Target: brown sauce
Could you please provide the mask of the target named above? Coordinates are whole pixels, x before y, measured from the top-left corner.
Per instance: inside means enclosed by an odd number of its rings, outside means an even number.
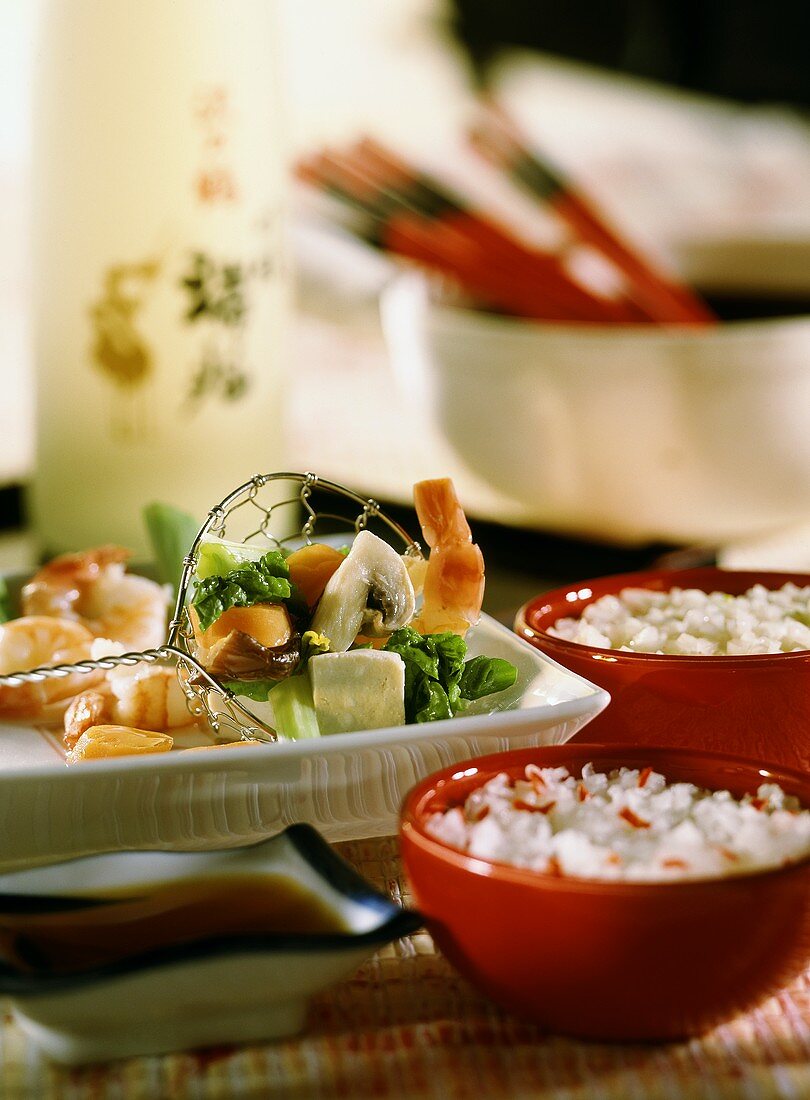
[[[36,914],[0,914],[0,957],[29,972],[68,973],[93,967],[166,946],[183,944],[207,938],[256,934],[345,934],[350,930],[341,916],[319,897],[286,876],[235,875],[226,877],[202,878],[161,886],[135,896],[131,887],[125,892],[101,892],[86,896],[111,902],[78,910]]]

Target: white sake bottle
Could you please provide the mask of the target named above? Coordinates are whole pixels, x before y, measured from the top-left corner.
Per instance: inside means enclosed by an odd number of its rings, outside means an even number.
[[[42,548],[50,553],[111,541],[145,551],[141,508],[152,500],[168,501],[200,517],[251,474],[278,469],[284,384],[282,354],[290,285],[283,243],[285,164],[274,0],[50,0],[45,9],[34,118],[33,251],[37,463],[30,506]]]

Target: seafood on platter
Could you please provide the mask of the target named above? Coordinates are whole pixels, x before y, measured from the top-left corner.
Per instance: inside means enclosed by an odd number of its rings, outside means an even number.
[[[150,730],[161,731],[187,726],[191,720],[183,690],[173,667],[143,664],[129,667],[123,666],[110,670],[101,685],[81,692],[72,699],[64,715],[64,743],[68,749],[72,749],[85,730],[100,724],[111,724]]]
[[[167,588],[147,578],[126,572],[125,564],[130,555],[128,550],[115,546],[104,546],[79,553],[66,554],[55,558],[40,569],[23,588],[20,601],[23,615],[51,616],[76,621],[86,627],[94,637],[101,637],[119,643],[128,649],[139,650],[159,645],[165,638],[170,594]]]
[[[94,636],[88,628],[71,619],[45,615],[28,614],[0,625],[0,674],[51,664],[73,663],[90,658]],[[0,685],[0,716],[11,717],[45,718],[64,701],[80,690],[102,679],[103,673],[76,673],[59,679],[52,679],[16,686]]]
[[[126,573],[125,562],[130,552],[118,547],[106,546],[84,552],[61,555],[38,570],[22,590],[20,600],[21,616],[0,624],[0,675],[49,665],[68,664],[157,645],[165,638],[169,597],[168,588],[142,576]],[[98,670],[14,686],[0,684],[0,717],[24,717],[45,723],[60,718],[71,698],[90,690],[109,690],[118,674],[151,671],[146,669],[123,669],[108,673]]]
[[[425,633],[451,631],[463,636],[479,619],[484,595],[485,577],[483,556],[479,547],[473,543],[471,531],[451,480],[446,478],[418,482],[414,488],[414,503],[423,534],[430,551],[424,576],[423,605],[413,625]]]
[[[148,730],[137,729],[128,726],[111,724],[100,724],[92,726],[83,732],[68,753],[66,759],[69,764],[76,763],[83,760],[102,759],[116,756],[129,756],[167,752],[171,750],[173,743],[172,737],[164,733]]]
[[[291,551],[270,539],[230,543],[222,533],[204,535],[194,546],[194,571],[184,608],[187,652],[232,697],[246,699],[252,712],[280,738],[296,739],[452,718],[475,700],[503,691],[514,683],[518,672],[508,661],[481,655],[468,660],[464,637],[479,619],[484,589],[484,564],[450,479],[418,482],[414,490],[415,508],[430,555],[426,562],[414,543],[403,553],[359,523],[348,546],[313,541],[305,528],[301,545]],[[16,672],[59,662],[116,657],[133,650],[159,647],[165,642],[169,592],[164,586],[126,571],[126,550],[106,546],[54,559],[36,573],[22,591],[22,617],[0,627],[0,671]],[[43,720],[58,703],[69,762],[116,755],[162,752],[172,747],[171,731],[191,723],[186,688],[172,666],[143,662],[19,686],[0,686],[0,714],[23,714]]]

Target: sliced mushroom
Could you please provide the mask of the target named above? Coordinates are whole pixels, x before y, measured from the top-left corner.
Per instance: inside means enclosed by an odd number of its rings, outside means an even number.
[[[361,531],[356,537],[347,557],[327,583],[311,624],[313,630],[329,638],[332,651],[339,652],[346,651],[360,632],[367,636],[385,636],[407,624],[413,616],[415,609],[414,589],[403,560],[390,545],[369,531]]]

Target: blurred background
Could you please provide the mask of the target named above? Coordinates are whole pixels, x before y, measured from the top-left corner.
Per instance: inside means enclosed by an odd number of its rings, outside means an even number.
[[[451,474],[500,575],[496,612],[547,580],[598,574],[661,558],[810,568],[810,128],[809,9],[803,3],[538,0],[176,0],[0,0],[0,357],[0,568],[22,568],[42,554],[103,541],[124,541],[143,554],[140,508],[158,496],[199,515],[257,469],[310,469],[405,510],[414,479]]]

